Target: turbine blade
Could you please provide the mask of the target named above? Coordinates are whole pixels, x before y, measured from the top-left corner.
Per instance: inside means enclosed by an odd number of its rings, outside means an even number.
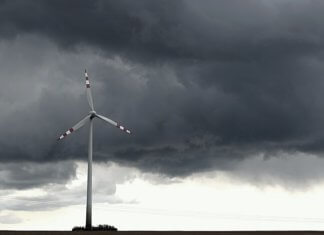
[[[91,109],[92,110],[94,110],[93,100],[90,86],[89,78],[86,70],[85,69],[85,74],[86,86],[86,90],[88,102]]]
[[[97,117],[102,120],[107,122],[112,125],[115,126],[121,130],[129,134],[131,134],[131,131],[125,128],[124,126],[120,125],[116,122],[108,118],[98,114],[96,114],[96,118]]]
[[[88,115],[84,118],[71,128],[69,129],[56,140],[60,140],[64,138],[68,135],[72,133],[72,132],[77,130],[84,126],[89,119],[90,119],[91,115]]]

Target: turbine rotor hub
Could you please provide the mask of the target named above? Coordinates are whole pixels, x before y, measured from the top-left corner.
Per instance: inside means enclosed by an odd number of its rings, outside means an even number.
[[[96,111],[93,110],[89,112],[90,116],[91,114],[90,119],[93,119],[96,115]]]

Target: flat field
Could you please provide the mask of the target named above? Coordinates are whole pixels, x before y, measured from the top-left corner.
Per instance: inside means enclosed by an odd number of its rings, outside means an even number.
[[[273,235],[271,234],[278,235],[324,235],[324,231],[265,231],[232,231],[234,232],[226,231],[211,231],[207,232],[203,231],[120,231],[116,232],[94,231],[82,231],[78,232],[66,231],[0,231],[0,235],[59,235],[91,235],[142,235],[199,235]]]

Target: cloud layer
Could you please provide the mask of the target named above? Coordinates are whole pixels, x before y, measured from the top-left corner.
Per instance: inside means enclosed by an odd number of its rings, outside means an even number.
[[[186,176],[196,172],[214,170],[234,170],[245,160],[260,154],[277,157],[279,152],[291,155],[302,153],[305,158],[311,154],[322,156],[324,138],[321,126],[324,120],[323,105],[323,30],[321,26],[324,4],[318,1],[243,1],[206,1],[202,3],[195,1],[97,1],[0,1],[0,79],[2,84],[0,88],[0,128],[2,132],[0,139],[0,162],[36,162],[51,163],[69,159],[86,161],[87,145],[87,129],[83,129],[60,143],[55,142],[56,137],[82,118],[88,111],[84,92],[83,69],[87,68],[91,79],[96,111],[130,127],[134,134],[128,137],[96,119],[95,127],[94,160],[99,161],[113,161],[126,165],[138,167],[142,170],[171,176]],[[4,182],[3,187],[24,187]],[[257,167],[249,172],[260,174]],[[274,172],[281,167],[274,166]]]

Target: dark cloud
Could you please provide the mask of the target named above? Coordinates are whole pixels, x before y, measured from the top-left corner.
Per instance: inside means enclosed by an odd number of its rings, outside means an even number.
[[[164,0],[156,2],[145,0],[135,2],[130,0],[114,1],[65,1],[61,0],[54,3],[50,1],[3,1],[1,3],[1,12],[0,29],[3,35],[10,37],[19,35],[23,33],[35,33],[43,35],[55,40],[65,47],[73,47],[77,44],[87,44],[97,46],[111,52],[126,56],[135,56],[137,60],[141,57],[152,60],[175,58],[186,60],[196,59],[200,60],[241,61],[247,61],[257,59],[265,59],[269,57],[285,56],[314,53],[321,48],[321,39],[323,32],[321,25],[321,10],[324,4],[319,1],[308,2],[287,0],[268,3],[255,0],[246,1],[244,4],[238,1],[230,2],[224,1],[206,1],[202,4],[191,0],[183,1]]]
[[[135,133],[128,137],[96,119],[95,126],[94,159],[102,161],[112,160],[123,164],[135,166],[147,171],[174,176],[186,176],[198,171],[218,170],[233,170],[249,157],[261,154],[278,157],[278,153],[301,153],[322,155],[324,138],[321,126],[324,120],[323,105],[323,30],[322,26],[324,2],[316,1],[206,1],[202,2],[185,0],[177,1],[0,1],[0,30],[1,34],[0,53],[1,82],[0,95],[1,120],[0,154],[2,162],[26,161],[53,162],[71,159],[85,160],[87,151],[87,128],[59,143],[54,140],[63,131],[81,119],[87,112],[82,76],[83,67],[88,68],[91,79],[96,111],[128,126]]]
[[[2,33],[8,37],[12,37],[24,33],[35,33],[43,35],[55,40],[62,46],[66,48],[73,48],[75,44],[88,44],[102,47],[113,52],[117,52],[123,54],[138,53],[144,56],[149,55],[162,55],[172,50],[172,47],[168,46],[163,39],[171,26],[172,29],[176,20],[173,19],[183,6],[182,1],[172,1],[168,0],[159,2],[143,1],[139,2],[125,1],[71,1],[67,3],[64,1],[57,1],[55,4],[50,1],[37,1],[33,2],[11,1],[1,1],[1,10],[0,29]]]
[[[18,164],[16,163],[8,163],[0,165],[0,176],[1,174],[0,185],[1,189],[24,189],[40,187],[45,186],[51,184],[64,184],[68,182],[74,178],[76,173],[76,164],[72,162],[48,163],[39,164],[35,163],[27,162],[22,162]]]
[[[86,200],[86,186],[87,184],[86,177],[82,176],[84,168],[86,170],[86,165],[81,163],[63,162],[60,163],[34,164],[33,163],[20,165],[16,164],[7,164],[5,172],[1,169],[0,174],[2,178],[0,185],[7,190],[1,190],[0,196],[2,203],[0,207],[0,212],[7,210],[34,211],[51,210],[67,206],[76,205],[83,205]],[[94,164],[93,185],[94,203],[108,203],[112,204],[125,203],[137,203],[133,200],[129,201],[122,199],[115,195],[116,191],[116,184],[124,183],[131,180],[136,175],[140,175],[134,169],[117,167],[115,165],[101,164],[100,165]],[[70,165],[74,166],[78,165],[77,174],[76,172]],[[30,188],[37,188],[36,192],[31,193]],[[17,193],[16,189],[20,189],[22,193]],[[65,176],[70,173],[73,177]],[[43,174],[47,171],[48,175]],[[52,172],[56,170],[56,174]],[[17,172],[20,170],[22,173]],[[25,178],[21,177],[22,174]],[[19,168],[18,170],[13,168]]]
[[[243,161],[239,165],[235,165],[230,171],[222,171],[227,175],[229,175],[232,180],[234,179],[239,182],[253,182],[253,184],[261,188],[268,186],[273,187],[280,186],[291,191],[303,191],[311,188],[319,184],[323,183],[324,176],[322,173],[323,159],[310,154],[306,154],[298,152],[292,153],[281,152],[270,156],[266,156],[262,154],[256,155]]]

